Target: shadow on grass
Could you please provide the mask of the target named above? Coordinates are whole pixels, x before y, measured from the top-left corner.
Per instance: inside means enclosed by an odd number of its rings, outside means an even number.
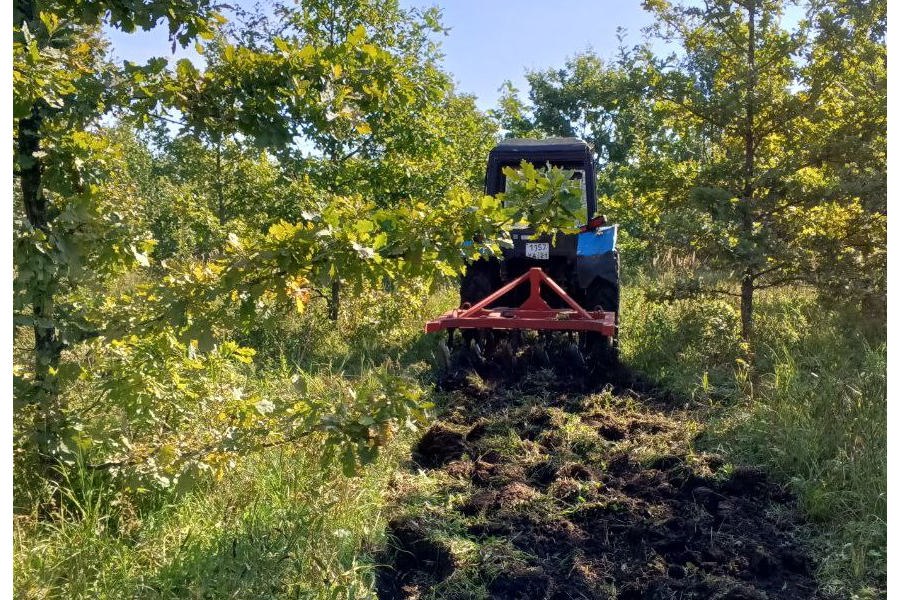
[[[171,561],[142,583],[141,597],[166,598],[305,598],[313,595],[326,596],[329,591],[346,590],[359,585],[361,579],[355,556],[356,548],[351,544],[340,544],[340,537],[326,545],[322,538],[309,532],[322,529],[322,515],[293,512],[277,524],[252,523],[238,531],[224,531],[208,542],[193,544],[188,537]]]

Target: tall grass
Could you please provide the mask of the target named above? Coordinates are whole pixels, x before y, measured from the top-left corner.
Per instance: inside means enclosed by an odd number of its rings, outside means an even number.
[[[710,405],[717,416],[708,427],[707,441],[737,462],[762,464],[796,493],[811,524],[808,531],[820,565],[820,581],[838,593],[855,593],[860,597],[873,597],[883,593],[886,564],[886,347],[883,323],[871,323],[856,310],[825,310],[812,292],[800,289],[773,290],[759,296],[756,303],[756,335],[751,346],[739,342],[738,306],[723,299],[694,299],[665,303],[649,301],[644,293],[655,282],[640,278],[626,289],[623,312],[623,352],[627,361],[671,388]]]
[[[206,480],[188,492],[169,491],[123,492],[108,474],[79,464],[61,467],[57,485],[38,478],[17,479],[17,513],[14,517],[14,585],[16,598],[371,598],[373,565],[367,550],[378,541],[384,529],[382,518],[383,496],[398,462],[408,455],[410,432],[401,433],[384,448],[378,460],[351,479],[343,475],[339,464],[322,464],[320,441],[312,437],[294,445],[264,450],[246,458],[220,480]],[[256,386],[270,396],[292,393],[292,376],[302,370],[311,390],[343,385],[342,378],[358,382],[380,366],[411,370],[427,380],[427,363],[435,342],[420,335],[424,317],[443,310],[452,297],[423,295],[421,300],[376,292],[345,300],[344,314],[337,324],[324,319],[323,307],[314,305],[306,315],[283,318],[275,323],[263,323],[243,341],[257,348]],[[94,393],[82,386],[71,389],[73,403]],[[31,466],[23,457],[17,471],[26,474]]]
[[[372,588],[371,561],[366,559],[365,544],[377,540],[385,526],[381,519],[382,494],[405,444],[397,444],[357,478],[344,478],[337,467],[322,468],[314,446],[273,449],[252,457],[226,478],[200,488],[182,497],[168,497],[148,507],[136,507],[96,480],[77,484],[67,494],[84,495],[91,503],[76,503],[51,519],[38,520],[22,516],[15,517],[15,590],[17,598],[365,598]],[[74,468],[67,477],[84,478],[83,469]]]

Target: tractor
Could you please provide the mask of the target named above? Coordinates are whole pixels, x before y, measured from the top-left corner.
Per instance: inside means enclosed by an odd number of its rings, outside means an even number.
[[[581,363],[616,358],[618,349],[619,301],[619,264],[616,246],[617,225],[607,225],[605,216],[598,214],[596,203],[596,178],[591,150],[585,142],[576,138],[508,139],[495,146],[488,155],[484,193],[494,195],[506,191],[505,166],[517,167],[524,160],[536,166],[548,165],[572,171],[573,178],[581,181],[584,222],[573,224],[579,229],[576,234],[537,235],[528,224],[515,226],[511,232],[512,245],[502,249],[502,257],[482,258],[469,263],[460,281],[460,307],[426,324],[426,332],[448,331],[447,353],[455,347],[483,356],[501,340],[518,346],[526,331],[538,331],[538,339],[548,342],[552,332],[562,332],[569,362]],[[459,330],[462,344],[454,337]]]

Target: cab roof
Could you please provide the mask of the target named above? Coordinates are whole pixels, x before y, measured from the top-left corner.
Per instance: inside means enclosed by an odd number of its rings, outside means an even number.
[[[493,195],[505,191],[505,177],[502,172],[503,166],[517,166],[523,159],[539,167],[548,162],[555,166],[567,169],[583,169],[588,219],[596,213],[596,192],[593,157],[590,147],[586,142],[574,137],[561,138],[529,139],[507,139],[497,144],[489,153],[485,182],[485,194]]]
[[[563,138],[527,139],[516,138],[503,140],[491,150],[491,158],[505,162],[511,160],[517,160],[526,159],[531,156],[537,156],[566,161],[586,159],[591,160],[591,150],[587,143],[577,138]]]

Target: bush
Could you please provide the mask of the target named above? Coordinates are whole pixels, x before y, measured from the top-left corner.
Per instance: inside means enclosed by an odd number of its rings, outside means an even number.
[[[240,343],[195,357],[173,340],[139,339],[144,345],[111,348],[84,345],[66,359],[85,374],[63,392],[84,437],[107,441],[105,446],[85,444],[72,464],[60,464],[56,483],[45,478],[17,479],[17,513],[14,519],[16,596],[23,598],[149,597],[158,598],[251,596],[328,598],[365,596],[374,584],[365,549],[382,535],[381,506],[391,473],[407,451],[412,428],[429,404],[427,390],[418,383],[429,379],[425,362],[435,341],[421,334],[422,320],[456,298],[424,293],[418,301],[382,291],[346,297],[344,316],[335,324],[324,319],[322,303],[311,303],[308,313],[259,320],[255,331]],[[146,476],[139,482],[87,465],[115,457],[106,445],[123,437],[105,434],[124,423],[129,427],[128,453],[153,444],[158,436],[201,437],[208,428],[233,424],[231,407],[247,405],[252,420],[273,415],[254,407],[264,401],[312,416],[321,427],[295,440],[269,436],[277,431],[260,431],[255,452],[251,443],[238,452],[215,452],[215,469],[129,472],[168,478],[166,483]],[[146,404],[172,409],[167,421],[143,421],[130,417]],[[143,393],[162,393],[157,403],[128,392],[128,377],[152,377],[154,385],[136,386]],[[16,454],[17,475],[37,472],[26,447]],[[250,344],[260,349],[252,365],[231,355]],[[110,371],[127,380],[109,379]]]

